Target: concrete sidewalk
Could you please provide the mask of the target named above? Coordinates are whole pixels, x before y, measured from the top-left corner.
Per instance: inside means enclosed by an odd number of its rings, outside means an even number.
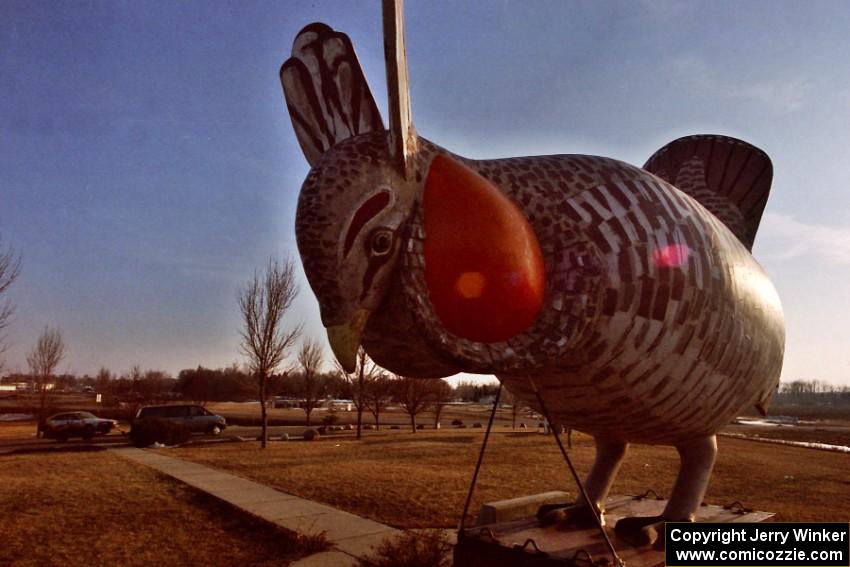
[[[307,535],[324,532],[334,550],[313,555],[293,563],[291,567],[322,567],[355,565],[358,559],[370,553],[372,549],[389,536],[401,535],[401,531],[386,525],[280,491],[264,485],[206,466],[166,456],[152,451],[128,447],[109,449],[123,457],[153,468],[186,484],[216,497],[255,516],[286,529]]]

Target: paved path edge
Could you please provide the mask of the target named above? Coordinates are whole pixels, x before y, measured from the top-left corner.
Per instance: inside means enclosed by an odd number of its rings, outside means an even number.
[[[387,537],[400,535],[402,531],[387,525],[281,491],[265,485],[211,467],[161,454],[150,450],[127,447],[107,449],[119,456],[154,469],[181,482],[227,503],[249,514],[279,527],[305,535],[313,535],[324,532],[332,549],[308,556],[291,563],[291,567],[341,567],[354,566]]]

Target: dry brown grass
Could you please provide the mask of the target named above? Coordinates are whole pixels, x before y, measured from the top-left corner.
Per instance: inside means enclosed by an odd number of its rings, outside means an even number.
[[[18,439],[35,438],[35,436],[37,425],[35,421],[24,421],[22,422],[6,422],[0,423],[0,439]]]
[[[752,437],[758,437],[772,439],[779,439],[791,441],[822,443],[836,445],[850,446],[850,427],[846,423],[841,425],[793,426],[749,426],[731,425],[723,430]]]
[[[282,565],[311,551],[308,543],[289,532],[278,530],[236,512],[232,508],[153,471],[106,452],[35,454],[0,457],[0,566],[61,565],[65,567],[81,565]]]
[[[98,411],[102,406],[96,402],[95,394],[56,392],[51,392],[48,398],[48,408],[72,408],[76,410]],[[31,411],[35,408],[39,408],[41,403],[40,395],[37,393],[17,392],[0,396],[0,413],[8,412],[15,413],[17,409],[23,408]]]
[[[439,432],[391,432],[371,433],[359,442],[349,438],[324,438],[318,442],[293,442],[273,444],[263,452],[255,443],[221,444],[166,451],[168,454],[221,468],[295,494],[342,508],[398,527],[454,527],[458,522],[483,435],[480,430],[446,430]],[[726,504],[739,499],[748,507],[776,512],[784,521],[846,521],[850,504],[849,455],[721,437],[719,458],[706,500],[713,504]],[[575,494],[569,474],[551,437],[533,433],[513,433],[501,431],[492,435],[471,510],[475,513],[482,502],[559,489]],[[678,456],[673,448],[638,445],[632,447],[612,492],[635,495],[651,488],[668,495],[678,466]],[[593,456],[592,441],[586,436],[576,434],[572,458],[582,475],[589,469]]]

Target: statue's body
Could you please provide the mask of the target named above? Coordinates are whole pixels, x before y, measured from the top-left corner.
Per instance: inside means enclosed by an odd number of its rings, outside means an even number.
[[[592,501],[601,509],[628,442],[672,444],[681,451],[683,466],[663,518],[635,519],[632,529],[655,521],[692,519],[704,493],[714,460],[716,431],[750,405],[764,410],[778,382],[784,343],[782,311],[774,288],[750,251],[771,184],[771,165],[765,153],[743,142],[720,136],[693,136],[668,143],[641,168],[597,156],[565,155],[475,161],[461,158],[417,136],[409,142],[416,151],[401,161],[393,148],[393,133],[385,131],[347,38],[318,23],[301,31],[281,75],[294,125],[312,168],[300,194],[296,231],[306,274],[318,298],[333,349],[343,365],[349,366],[360,343],[379,365],[405,376],[440,377],[462,372],[493,374],[513,393],[537,409],[536,388],[554,422],[595,436],[598,457],[586,485]],[[583,513],[579,502],[566,519]]]

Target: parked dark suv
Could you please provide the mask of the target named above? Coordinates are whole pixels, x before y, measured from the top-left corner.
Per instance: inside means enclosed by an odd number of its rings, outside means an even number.
[[[226,427],[226,421],[224,417],[212,413],[199,405],[164,405],[143,407],[137,413],[135,421],[146,419],[165,419],[182,425],[192,432],[199,432],[216,435],[222,432]]]
[[[88,412],[81,411],[77,412],[67,412],[53,415],[49,417],[40,424],[38,428],[41,435],[46,438],[53,438],[63,443],[70,437],[81,437],[89,439],[98,434],[107,434],[118,425],[115,420],[99,418]]]

